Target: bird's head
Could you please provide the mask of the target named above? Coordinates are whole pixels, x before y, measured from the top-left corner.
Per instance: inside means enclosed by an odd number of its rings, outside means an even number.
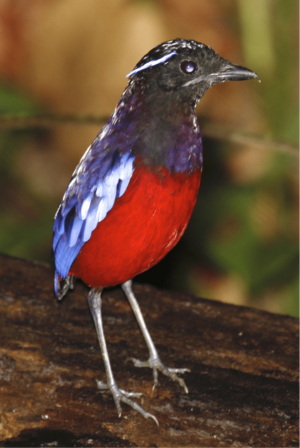
[[[170,93],[176,92],[175,96],[194,105],[195,106],[209,88],[213,85],[227,81],[235,80],[237,81],[260,77],[256,73],[244,67],[233,64],[220,56],[210,47],[192,40],[177,39],[165,42],[154,48],[140,60],[136,66],[127,76],[130,77],[130,82],[134,84],[142,85],[151,93],[156,95],[160,92]]]

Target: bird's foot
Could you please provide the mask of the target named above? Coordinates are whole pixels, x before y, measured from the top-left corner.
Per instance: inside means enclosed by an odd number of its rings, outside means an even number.
[[[140,406],[134,401],[130,398],[140,398],[146,394],[135,392],[128,392],[123,390],[118,387],[116,383],[115,383],[110,386],[108,384],[98,380],[96,380],[98,389],[103,390],[108,390],[112,393],[115,403],[119,417],[121,417],[122,410],[121,409],[121,402],[123,402],[130,406],[141,414],[145,418],[152,418],[159,427],[158,421],[155,416],[147,412]]]
[[[185,393],[188,393],[188,389],[186,385],[184,380],[176,374],[183,374],[186,372],[190,372],[190,370],[186,368],[169,368],[164,365],[161,361],[159,357],[154,358],[150,357],[147,361],[141,361],[134,358],[130,358],[133,362],[135,367],[148,367],[153,369],[153,374],[154,380],[153,391],[158,383],[158,370],[162,372],[166,376],[172,380],[179,383],[180,386],[184,389]]]

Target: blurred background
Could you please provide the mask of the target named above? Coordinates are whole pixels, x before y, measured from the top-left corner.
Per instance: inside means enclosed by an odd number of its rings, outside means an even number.
[[[199,120],[204,134],[204,170],[197,205],[185,235],[175,249],[157,266],[138,277],[137,281],[151,283],[159,287],[190,292],[195,295],[297,316],[298,312],[298,133],[298,0],[290,0],[75,0],[13,0],[0,0],[0,252],[24,258],[52,263],[51,247],[53,218],[74,168],[102,125],[93,123],[73,123],[62,120],[40,122],[26,117],[48,114],[94,115],[108,117],[112,112],[126,84],[125,76],[145,53],[163,41],[179,37],[200,41],[214,48],[221,56],[258,72],[262,82],[228,83],[216,86],[207,93],[198,107]],[[23,117],[22,126],[16,117]]]

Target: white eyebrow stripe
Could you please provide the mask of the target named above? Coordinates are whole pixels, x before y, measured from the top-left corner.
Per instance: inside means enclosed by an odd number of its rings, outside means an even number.
[[[174,55],[178,53],[175,51],[174,51],[170,53],[157,60],[147,62],[147,63],[140,67],[136,69],[135,69],[125,76],[128,77],[138,72],[153,66],[157,65],[166,61]]]

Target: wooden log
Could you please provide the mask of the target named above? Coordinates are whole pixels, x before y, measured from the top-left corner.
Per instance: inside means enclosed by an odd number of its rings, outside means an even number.
[[[88,289],[81,283],[60,303],[55,299],[53,291],[53,270],[49,266],[1,255],[0,263],[0,446],[124,446],[246,447],[287,447],[298,446],[298,319],[198,298],[185,294],[162,291],[143,285],[135,285],[134,289],[148,326],[164,363],[168,366],[187,367],[192,371],[184,375],[190,394],[185,394],[179,386],[160,374],[159,385],[152,395],[152,373],[150,369],[135,368],[129,358],[147,359],[148,353],[132,312],[120,288],[106,290],[103,295],[103,311],[105,332],[113,370],[120,387],[126,390],[143,392],[146,396],[139,401],[146,410],[154,414],[160,423],[158,428],[152,419],[146,419],[126,405],[122,403],[122,418],[118,417],[111,395],[96,388],[96,379],[105,380],[105,374],[95,330],[86,300]]]

